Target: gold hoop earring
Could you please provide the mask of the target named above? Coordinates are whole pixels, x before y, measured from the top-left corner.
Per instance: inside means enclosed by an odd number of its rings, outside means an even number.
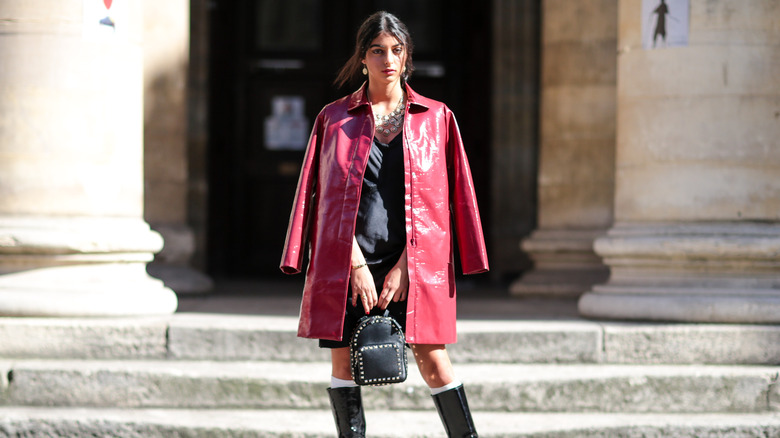
[[[367,68],[364,66],[362,70],[362,74],[365,75],[369,74],[368,73]]]

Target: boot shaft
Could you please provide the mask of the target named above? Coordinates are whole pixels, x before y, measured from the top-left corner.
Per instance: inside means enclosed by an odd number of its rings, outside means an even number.
[[[457,387],[432,396],[449,438],[476,438],[478,437],[469,408],[465,392],[462,384]]]
[[[342,388],[327,388],[334,417],[338,431],[338,438],[364,438],[366,427],[360,387],[346,387]]]

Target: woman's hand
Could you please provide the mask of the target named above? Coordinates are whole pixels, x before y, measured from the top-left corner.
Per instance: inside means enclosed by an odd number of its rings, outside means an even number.
[[[366,265],[365,259],[355,238],[353,235],[353,242],[351,260],[352,266],[362,266],[356,269],[351,269],[350,278],[350,282],[352,293],[351,301],[353,307],[357,305],[358,298],[362,303],[366,314],[369,314],[371,309],[377,305],[378,297],[372,274]]]
[[[405,248],[398,261],[394,267],[389,272],[385,278],[382,291],[378,299],[378,304],[381,309],[385,310],[391,301],[396,302],[406,300],[408,291],[409,284],[407,252]]]
[[[366,314],[369,314],[371,309],[376,306],[378,301],[376,288],[374,282],[373,276],[367,266],[364,266],[360,268],[352,270],[350,278],[352,294],[352,306],[356,306],[359,299],[362,303]]]

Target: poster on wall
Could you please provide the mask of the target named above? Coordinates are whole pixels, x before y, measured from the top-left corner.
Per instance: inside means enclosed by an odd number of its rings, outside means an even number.
[[[642,0],[642,41],[644,49],[652,49],[687,46],[689,37],[689,0]]]
[[[126,37],[127,23],[125,8],[128,0],[83,0],[83,30],[82,34],[85,39],[93,41],[108,41]]]
[[[272,98],[272,114],[265,119],[265,147],[270,150],[304,150],[307,144],[309,131],[308,121],[304,114],[305,99],[301,96],[276,96]]]

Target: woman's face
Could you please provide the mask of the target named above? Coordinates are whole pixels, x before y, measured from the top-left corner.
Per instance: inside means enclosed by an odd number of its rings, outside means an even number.
[[[404,45],[391,35],[383,32],[378,35],[370,44],[363,61],[368,71],[369,81],[373,83],[382,83],[387,84],[399,81],[405,65],[406,59],[406,51]]]

